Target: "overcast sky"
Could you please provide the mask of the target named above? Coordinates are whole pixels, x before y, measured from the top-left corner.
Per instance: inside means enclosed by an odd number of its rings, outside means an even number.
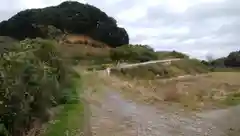
[[[198,58],[203,59],[209,54],[213,55],[215,57],[219,57],[227,55],[230,51],[240,50],[240,0],[79,0],[77,1],[91,4],[105,11],[108,15],[112,16],[117,20],[119,25],[124,27],[128,31],[130,38],[130,42],[133,43],[147,44],[157,50],[177,50]],[[39,8],[59,4],[65,0],[1,0],[0,11],[0,21],[8,18],[22,9],[31,8]]]

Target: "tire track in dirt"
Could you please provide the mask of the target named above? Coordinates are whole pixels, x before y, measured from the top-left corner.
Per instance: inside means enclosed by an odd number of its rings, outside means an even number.
[[[105,96],[101,102],[102,106],[91,105],[92,116],[91,121],[92,126],[93,136],[228,136],[221,130],[224,130],[212,122],[211,117],[209,113],[204,116],[194,116],[196,115],[186,117],[179,114],[165,112],[165,111],[157,109],[154,107],[147,105],[139,104],[132,102],[126,100],[121,97],[120,94],[114,91],[106,91]]]

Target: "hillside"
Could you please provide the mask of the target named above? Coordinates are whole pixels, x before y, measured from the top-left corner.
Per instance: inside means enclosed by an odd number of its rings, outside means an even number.
[[[124,135],[128,136],[135,135],[159,135],[163,134],[167,136],[176,136],[183,135],[190,136],[194,135],[229,136],[239,136],[239,106],[230,108],[225,107],[237,105],[240,103],[239,90],[240,86],[239,82],[240,73],[234,72],[217,72],[200,74],[194,75],[201,68],[200,72],[207,71],[206,66],[195,60],[183,60],[172,65],[164,66],[167,71],[175,66],[182,70],[182,72],[175,72],[185,74],[184,71],[192,70],[193,72],[191,76],[183,76],[174,78],[160,79],[156,78],[152,80],[144,76],[144,72],[148,73],[149,67],[154,64],[141,66],[141,68],[132,67],[134,70],[127,69],[128,74],[134,73],[136,78],[124,78],[111,74],[109,77],[104,71],[92,72],[86,72],[84,76],[84,84],[89,103],[92,117],[91,117],[92,132],[98,136],[113,135]],[[163,66],[159,66],[155,71],[160,71]],[[227,108],[223,110],[215,110],[219,108]]]
[[[44,27],[52,26],[60,30],[64,33],[68,33],[81,34],[89,36],[96,40],[103,42],[114,47],[129,43],[129,38],[127,33],[125,29],[117,26],[117,22],[114,18],[110,17],[104,12],[99,9],[98,8],[88,4],[83,4],[78,2],[70,1],[64,2],[57,6],[53,6],[45,8],[39,9],[30,9],[19,12],[8,20],[4,21],[0,23],[0,35],[5,36],[9,36],[21,40],[27,38],[33,38],[38,37],[47,38],[47,34],[43,32],[39,26],[46,26]]]
[[[0,101],[0,136],[77,136],[81,135],[90,136],[94,135],[99,136],[117,135],[121,136],[144,135],[161,135],[168,136],[208,134],[214,136],[221,135],[215,132],[224,132],[234,125],[226,125],[223,130],[209,121],[195,118],[197,111],[205,114],[207,109],[224,108],[240,104],[240,75],[239,71],[240,61],[240,51],[233,52],[224,58],[208,61],[203,61],[192,59],[186,54],[175,51],[156,51],[148,45],[134,44],[129,44],[129,38],[125,29],[117,26],[116,20],[94,6],[71,1],[55,6],[39,9],[31,9],[20,12],[8,20],[0,23],[0,45],[0,82],[1,86]],[[218,112],[213,116],[217,116],[216,120],[240,123],[239,112],[231,114],[224,118]],[[228,117],[233,117],[234,121],[229,121]],[[239,125],[235,125],[238,130]]]
[[[0,41],[2,41],[3,45],[7,44],[9,48],[2,53],[0,53],[0,74],[1,72],[0,80],[1,87],[0,100],[0,136],[19,136],[34,135],[31,130],[35,131],[44,123],[51,119],[55,113],[52,108],[63,107],[63,111],[61,113],[65,120],[67,119],[72,123],[76,123],[75,126],[80,127],[82,120],[78,121],[74,117],[75,114],[79,119],[84,107],[80,104],[78,94],[79,92],[77,88],[79,86],[77,83],[80,77],[64,60],[62,56],[56,48],[56,42],[40,39],[27,39],[18,43],[13,39],[6,37],[0,37]],[[64,127],[58,128],[58,132],[62,134],[67,126],[65,121],[64,123]],[[51,135],[56,135],[51,132],[55,128],[48,127],[45,133],[51,133]],[[71,113],[77,111],[77,114]],[[60,122],[55,125],[59,126]],[[71,118],[67,117],[71,115]]]
[[[194,75],[204,73],[210,72],[209,71],[208,67],[202,64],[198,61],[197,60],[183,59],[184,60],[173,61],[169,63],[155,63],[151,64],[141,65],[134,67],[118,69],[114,69],[113,68],[112,73],[118,75],[123,75],[129,78],[134,79],[141,79],[150,80],[165,78],[169,78],[181,76],[190,75]]]

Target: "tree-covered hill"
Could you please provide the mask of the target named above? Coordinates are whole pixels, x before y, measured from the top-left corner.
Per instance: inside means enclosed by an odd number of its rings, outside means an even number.
[[[29,9],[18,13],[9,19],[0,23],[0,35],[5,36],[9,36],[21,40],[27,38],[25,37],[32,38],[39,37],[46,38],[47,36],[40,28],[35,26],[41,25],[42,26],[53,26],[61,30],[62,32],[80,34],[84,34],[89,36],[96,40],[98,40],[107,44],[114,47],[120,46],[124,44],[129,44],[129,38],[127,33],[125,29],[117,26],[117,22],[114,18],[110,17],[104,12],[99,9],[98,8],[88,4],[83,4],[78,2],[68,1],[69,2],[64,2],[59,5],[40,9]]]
[[[215,67],[219,67],[224,68],[222,67],[235,68],[240,68],[240,50],[238,51],[236,51],[230,52],[228,56],[219,58],[214,60],[211,60],[207,62],[205,61],[203,61],[201,62],[211,66]]]

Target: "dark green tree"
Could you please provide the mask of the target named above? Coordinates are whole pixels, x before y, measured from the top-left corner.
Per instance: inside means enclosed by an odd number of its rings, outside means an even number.
[[[48,27],[49,25],[68,33],[84,34],[89,36],[96,40],[106,43],[113,47],[117,47],[129,43],[129,38],[127,33],[125,29],[117,26],[117,21],[113,18],[108,16],[107,14],[96,7],[88,4],[84,4],[77,2],[72,1],[64,2],[57,6],[54,6],[41,9],[29,9],[18,13],[8,20],[0,23],[0,35],[7,36],[22,40],[22,39],[40,37],[45,38],[49,36],[38,27],[35,27],[40,25]]]
[[[228,55],[224,61],[225,66],[230,67],[240,67],[240,50],[238,51],[232,52]]]

